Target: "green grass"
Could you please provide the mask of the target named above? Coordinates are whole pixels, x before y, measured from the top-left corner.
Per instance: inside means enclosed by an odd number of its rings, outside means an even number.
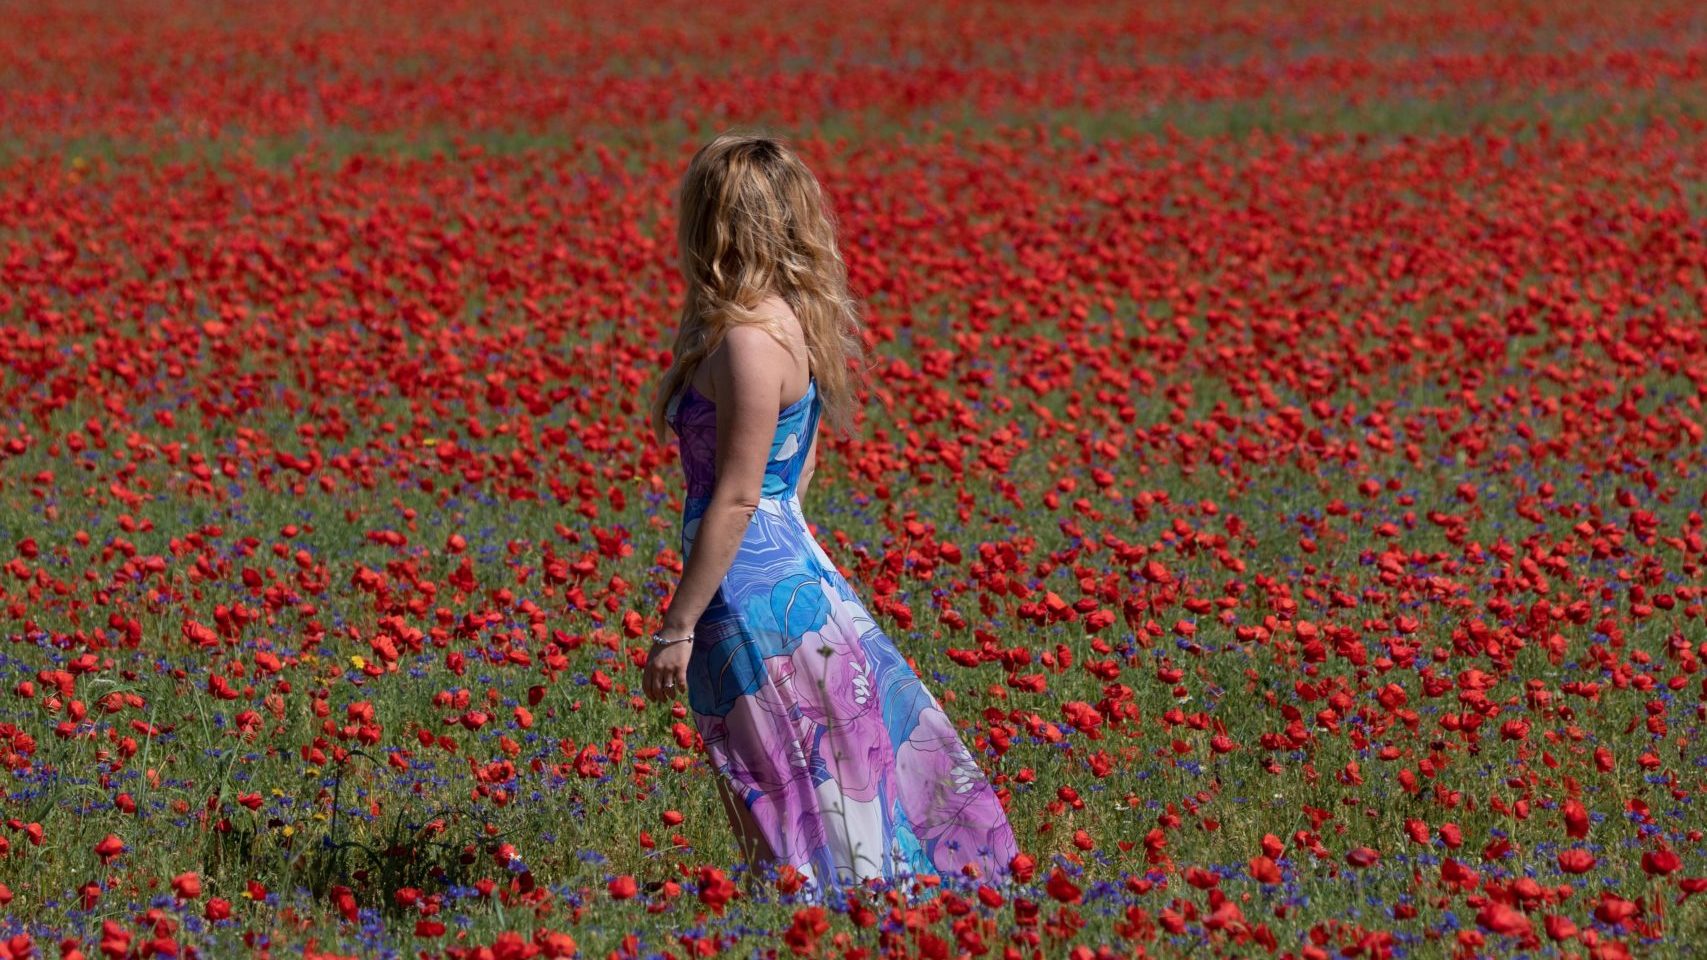
[[[857,142],[874,138],[896,138],[929,142],[948,136],[980,138],[1024,128],[1041,128],[1057,139],[1069,133],[1091,143],[1173,133],[1191,138],[1232,138],[1324,135],[1387,142],[1406,137],[1449,136],[1488,132],[1533,137],[1540,116],[1562,137],[1595,125],[1640,126],[1658,123],[1697,125],[1707,118],[1707,101],[1697,88],[1660,89],[1609,96],[1579,91],[1562,94],[1495,93],[1471,101],[1459,96],[1297,102],[1273,99],[1157,102],[1139,111],[1119,112],[1073,106],[980,115],[964,109],[934,109],[899,118],[876,111],[847,111],[802,123],[788,123],[762,113],[706,117],[691,127],[680,119],[570,130],[420,128],[392,132],[338,125],[304,129],[288,135],[254,135],[231,129],[211,138],[193,137],[166,124],[140,140],[96,134],[62,139],[0,134],[0,166],[55,157],[68,169],[91,163],[226,164],[242,158],[269,169],[287,169],[299,162],[340,164],[356,156],[407,160],[456,155],[465,144],[500,157],[571,150],[577,142],[621,147],[664,142],[691,143],[725,128],[759,128],[788,138]]]
[[[624,693],[639,680],[622,650],[592,640],[573,656],[524,731],[506,723],[540,678],[537,668],[480,664],[478,655],[529,624],[494,595],[502,588],[537,602],[551,628],[592,636],[630,609],[653,618],[675,579],[652,562],[660,548],[675,546],[679,516],[632,475],[634,452],[591,454],[574,443],[553,465],[573,486],[583,459],[600,491],[617,484],[628,505],[591,520],[551,500],[511,502],[420,468],[379,473],[369,491],[343,478],[333,494],[260,483],[252,470],[191,497],[164,458],[138,459],[125,483],[151,492],[129,508],[110,491],[126,430],[84,457],[48,455],[45,440],[0,465],[0,544],[34,538],[39,577],[4,573],[7,601],[18,601],[0,651],[2,719],[37,736],[32,778],[13,778],[5,813],[48,832],[40,847],[11,829],[0,876],[14,896],[9,914],[31,925],[43,950],[57,932],[85,936],[87,955],[104,919],[131,926],[172,875],[197,869],[210,895],[233,900],[241,925],[181,933],[206,957],[238,955],[242,930],[270,931],[277,950],[293,952],[312,937],[323,948],[368,955],[379,951],[360,927],[339,921],[328,891],[366,871],[363,905],[409,950],[413,919],[382,896],[408,886],[445,893],[491,875],[490,844],[513,843],[552,896],[552,910],[536,915],[527,905],[461,897],[442,917],[473,944],[507,931],[571,930],[584,956],[601,958],[638,933],[643,956],[693,929],[736,936],[735,955],[776,946],[795,905],[761,891],[720,918],[697,916],[691,888],[661,914],[611,902],[606,877],[631,872],[644,883],[678,878],[677,868],[738,860],[704,765],[634,782],[632,750],[676,749],[671,716],[656,707],[635,710]],[[1167,635],[1122,652],[1142,719],[1136,736],[1068,737],[1070,750],[1027,735],[990,769],[1011,778],[1029,768],[1034,782],[1014,784],[1010,819],[1046,873],[1053,856],[1073,854],[1085,862],[1081,884],[1117,884],[1145,873],[1143,841],[1171,805],[1182,818],[1167,851],[1181,867],[1226,868],[1223,887],[1286,951],[1331,919],[1411,936],[1406,957],[1449,956],[1443,912],[1475,925],[1463,897],[1444,897],[1436,880],[1441,847],[1420,848],[1405,838],[1409,817],[1460,825],[1466,846],[1450,854],[1493,881],[1531,874],[1575,890],[1556,910],[1584,924],[1601,887],[1666,900],[1665,943],[1625,936],[1644,957],[1688,955],[1682,933],[1707,925],[1707,897],[1672,906],[1673,887],[1641,874],[1631,800],[1643,800],[1665,832],[1702,826],[1691,797],[1674,797],[1634,764],[1651,747],[1684,791],[1702,786],[1693,750],[1647,737],[1638,725],[1657,693],[1612,685],[1590,652],[1605,647],[1589,624],[1557,624],[1568,655],[1557,665],[1532,643],[1489,695],[1508,708],[1473,745],[1439,728],[1441,714],[1461,709],[1455,691],[1420,696],[1417,674],[1394,669],[1422,717],[1420,733],[1388,737],[1407,752],[1396,762],[1316,729],[1306,748],[1269,751],[1259,745],[1286,725],[1264,694],[1298,707],[1307,721],[1324,701],[1303,701],[1295,684],[1326,677],[1354,686],[1355,706],[1368,706],[1380,679],[1332,656],[1312,678],[1292,641],[1240,642],[1213,615],[1191,615],[1177,604],[1151,615],[1164,629],[1189,618],[1213,653],[1192,652]],[[1477,464],[1455,458],[1451,442],[1431,427],[1421,467],[1379,459],[1369,474],[1399,478],[1416,502],[1404,507],[1385,491],[1371,502],[1354,493],[1358,475],[1332,466],[1247,465],[1240,477],[1207,464],[1190,473],[1147,449],[1117,464],[1119,500],[1097,495],[1079,468],[1072,430],[1040,438],[1025,404],[1034,398],[1000,369],[990,393],[1012,396],[1032,445],[998,478],[969,458],[966,486],[977,495],[967,521],[959,519],[953,483],[909,485],[903,472],[891,504],[871,499],[871,486],[828,453],[804,507],[834,558],[857,566],[860,556],[905,553],[894,522],[909,510],[968,558],[960,566],[902,579],[901,596],[913,607],[912,630],[880,618],[932,687],[970,730],[987,707],[1062,722],[1061,704],[1098,701],[1105,685],[1080,667],[1100,655],[1078,625],[1023,622],[1012,597],[998,598],[989,621],[1006,643],[1038,654],[1066,646],[1077,660],[1057,674],[1036,660],[1019,671],[1047,675],[1040,694],[1004,687],[1004,670],[957,667],[945,647],[973,647],[970,631],[936,634],[931,592],[967,578],[978,545],[1033,542],[1017,578],[1070,599],[1078,595],[1076,565],[1125,574],[1107,555],[1085,553],[1059,522],[1073,517],[1072,499],[1088,496],[1105,518],[1080,521],[1090,537],[1148,544],[1197,598],[1220,597],[1242,582],[1239,624],[1259,623],[1276,605],[1260,596],[1259,575],[1299,598],[1298,619],[1356,627],[1372,658],[1395,628],[1374,623],[1400,607],[1422,619],[1419,658],[1453,679],[1485,658],[1453,651],[1454,633],[1475,619],[1491,620],[1485,604],[1502,561],[1452,576],[1473,590],[1462,606],[1437,599],[1337,613],[1304,594],[1334,590],[1332,577],[1372,585],[1373,528],[1412,510],[1422,520],[1392,542],[1413,558],[1465,551],[1426,518],[1432,509],[1468,517],[1464,541],[1513,548],[1514,565],[1531,550],[1572,541],[1590,506],[1623,523],[1629,512],[1614,490],[1628,485],[1671,536],[1701,507],[1688,495],[1699,476],[1699,451],[1646,455],[1661,484],[1682,490],[1669,504],[1644,492],[1632,476],[1594,465],[1595,450],[1536,466],[1505,462],[1495,448]],[[986,137],[1037,123],[1088,141],[1162,135],[1171,129],[1191,139],[1367,135],[1378,143],[1500,130],[1534,137],[1543,114],[1558,137],[1600,125],[1699,124],[1703,103],[1672,90],[1609,103],[1590,96],[1484,101],[1165,104],[1133,115],[1091,111],[914,117],[907,124],[872,114],[779,131],[796,137]],[[148,162],[272,168],[449,153],[460,136],[445,129],[374,135],[349,128],[256,141],[0,140],[0,158],[18,164],[45,158],[99,182],[103,167]],[[354,658],[389,612],[351,583],[360,568],[383,573],[409,610],[405,620],[420,630],[497,609],[501,622],[404,657],[395,673],[366,679]],[[51,707],[39,672],[64,664],[80,631],[109,638],[109,614],[136,618],[140,650],[103,649],[115,661],[78,682],[77,696],[113,735],[74,740],[52,734],[63,707]],[[287,677],[294,687],[276,714],[263,690],[234,702],[206,692],[207,672],[263,647],[301,651],[311,629],[325,635]],[[1171,890],[1095,897],[1078,910],[1084,926],[1067,939],[1040,930],[1042,957],[1065,955],[1068,942],[1122,944],[1123,909],[1134,903],[1156,916],[1177,898],[1203,906],[1175,872]],[[382,743],[340,767],[310,763],[299,752],[350,704],[370,699],[386,729]],[[1552,856],[1563,843],[1556,804],[1573,776],[1602,818],[1589,841],[1602,864],[1585,878],[1565,878]],[[597,548],[590,527],[623,528],[633,552],[601,559],[584,584],[592,611],[538,587],[547,550],[572,561]],[[411,422],[417,414],[436,438],[461,429],[473,411],[454,401],[442,414],[387,395],[333,448],[357,449],[388,439],[373,421]],[[1656,677],[1674,669],[1666,658],[1673,633],[1699,644],[1703,626],[1676,610],[1636,623],[1611,601],[1626,633],[1620,656],[1652,655]],[[414,730],[454,731],[431,699],[466,687],[496,720],[477,734],[457,733],[457,754],[418,746]],[[1402,400],[1410,409],[1455,407],[1455,384],[1391,372],[1367,400],[1347,386],[1329,402]],[[602,747],[621,733],[631,757],[609,764],[610,779],[563,777],[527,770],[527,762],[568,763],[559,742]],[[1222,403],[1240,410],[1228,378],[1194,357],[1175,373],[1198,389],[1179,409],[1183,428]],[[219,606],[240,605],[264,615],[216,657],[181,639],[187,621],[210,625]],[[516,742],[520,792],[514,803],[471,798],[470,758],[484,765],[507,756],[500,737]],[[459,139],[506,157],[565,150],[573,138],[541,132],[468,132]],[[1264,888],[1242,874],[1265,832],[1281,836],[1294,863],[1288,888]],[[87,391],[43,421],[27,424],[39,439],[63,436],[108,414]],[[147,430],[203,450],[222,450],[236,438],[237,423],[202,424],[187,408],[175,430]],[[1578,515],[1551,512],[1539,523],[1516,518],[1519,485],[1553,481]],[[1573,573],[1603,577],[1614,591],[1644,552],[1676,560],[1669,547],[1633,545],[1618,562],[1572,555]],[[1234,542],[1243,575],[1228,570],[1175,526],[1216,535],[1236,515],[1250,542]],[[689,141],[703,132],[675,123],[577,132],[592,142]],[[1291,847],[1306,804],[1332,811],[1320,834],[1334,856],[1321,862]],[[1169,711],[1207,711],[1241,747],[1223,757],[1209,751],[1211,731],[1162,725]],[[276,394],[241,425],[277,439],[305,420],[283,410]],[[1452,760],[1419,796],[1398,789],[1393,776],[1430,754]],[[452,532],[467,536],[479,588],[464,594],[447,584],[459,561],[443,548]],[[1343,498],[1362,518],[1330,518],[1314,530],[1319,553],[1299,547],[1302,517]],[[919,326],[951,334],[951,296],[882,303],[937,319]],[[1539,679],[1575,714],[1568,718],[1507,703]],[[318,595],[291,586],[300,549],[328,567],[328,587]],[[1686,378],[1646,374],[1642,415],[1687,389]],[[224,528],[207,557],[217,574],[191,576],[197,553],[183,539],[194,530]],[[1177,410],[1159,391],[1134,397],[1140,427],[1167,421]],[[1693,739],[1697,677],[1675,695],[1673,731]],[[264,594],[240,586],[244,566],[300,596],[270,608]],[[81,883],[102,876],[116,882],[90,912],[67,905]],[[103,868],[91,851],[109,830],[130,846],[117,867]],[[1366,872],[1344,870],[1343,853],[1358,844],[1379,848],[1384,862]],[[1150,952],[1198,955],[1203,937],[1158,935]],[[1500,719],[1526,716],[1536,727],[1525,746],[1499,740]],[[146,711],[99,713],[100,697],[128,691],[144,698]],[[163,574],[124,573],[128,548],[168,560]],[[257,709],[264,734],[251,744],[232,734],[236,713]],[[1130,497],[1165,490],[1174,504],[1134,519]],[[620,320],[575,328],[588,341],[623,342]],[[1593,678],[1606,687],[1597,701],[1558,694],[1562,683]],[[1117,299],[1116,316],[1172,319],[1157,305]],[[1051,512],[1039,502],[1064,474],[1082,482]],[[1534,336],[1507,344],[1507,366],[1553,342]],[[1102,748],[1117,757],[1116,773],[1099,780],[1084,757]],[[1086,801],[1083,810],[1051,811],[1057,787],[1071,785]],[[1608,744],[1619,757],[1616,772],[1597,773],[1586,752]],[[1682,317],[1692,304],[1682,283],[1654,293]],[[1519,853],[1485,862],[1481,850],[1497,830]],[[840,914],[832,930],[874,948],[879,930],[857,930]],[[421,766],[399,772],[384,762],[384,749],[403,746]],[[1707,872],[1699,845],[1679,845],[1687,876]],[[866,429],[905,430],[906,401]],[[405,531],[409,543],[389,548],[366,539],[378,529]],[[127,763],[103,770],[121,736],[136,740]],[[510,452],[514,440],[495,435],[475,445],[482,454]],[[1454,500],[1466,480],[1483,489],[1474,509]],[[618,687],[608,697],[584,682],[595,668]],[[1035,401],[1070,422],[1060,390]],[[1529,814],[1500,813],[1487,804],[1528,798]],[[1482,391],[1485,398],[1507,385],[1528,389],[1519,369]],[[975,623],[977,586],[952,604]],[[249,881],[271,889],[279,902],[251,903]],[[120,816],[110,805],[127,791],[142,809]],[[28,478],[52,470],[56,481],[38,497]],[[1020,508],[995,493],[998,479],[1015,484]],[[449,672],[447,652],[468,655],[466,675]],[[255,813],[231,803],[239,793],[261,793]],[[1157,669],[1183,670],[1181,699]],[[232,367],[262,373],[267,357],[245,357]],[[314,713],[312,690],[325,687],[329,716]],[[1103,634],[1119,648],[1130,631],[1123,622]],[[411,357],[427,345],[406,335],[398,349]],[[1081,853],[1071,839],[1086,830],[1096,849]],[[1190,747],[1189,764],[1172,757],[1176,737]],[[1338,780],[1355,760],[1362,787]],[[1212,264],[1195,276],[1210,285],[1222,274]],[[1680,185],[1699,211],[1702,187]],[[1392,909],[1407,902],[1420,916],[1401,919]],[[603,603],[612,577],[629,585]],[[33,681],[33,698],[16,695],[16,683]]]

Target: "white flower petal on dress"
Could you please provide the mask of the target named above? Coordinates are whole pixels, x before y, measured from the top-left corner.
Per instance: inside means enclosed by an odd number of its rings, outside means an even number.
[[[799,433],[790,433],[784,440],[778,453],[773,457],[773,461],[785,461],[792,457],[799,449]]]
[[[955,785],[954,789],[956,794],[963,794],[977,788],[984,779],[983,773],[961,739],[956,738],[947,745],[953,760],[951,775]]]
[[[884,874],[881,860],[887,820],[877,800],[861,801],[845,796],[836,780],[832,778],[815,786],[820,814],[823,821],[825,838],[840,883],[857,884],[867,878],[881,878]]]
[[[855,703],[864,707],[872,698],[873,686],[869,677],[869,667],[862,659],[853,663],[854,674],[852,685],[855,695]]]

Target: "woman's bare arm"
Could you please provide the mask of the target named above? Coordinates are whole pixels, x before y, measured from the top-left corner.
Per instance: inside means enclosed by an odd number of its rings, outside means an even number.
[[[680,582],[668,606],[663,625],[667,637],[683,636],[692,630],[716,594],[735,557],[761,498],[766,465],[770,455],[785,372],[793,361],[787,349],[758,327],[737,325],[729,330],[722,345],[707,358],[714,387],[716,414],[716,484],[701,518]]]

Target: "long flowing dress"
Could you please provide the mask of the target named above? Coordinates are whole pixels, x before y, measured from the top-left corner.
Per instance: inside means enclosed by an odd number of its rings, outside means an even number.
[[[814,375],[804,396],[780,411],[760,500],[728,573],[695,628],[687,679],[689,701],[709,759],[761,831],[772,857],[801,871],[823,891],[877,877],[893,882],[918,873],[957,878],[968,863],[990,881],[1004,880],[1018,847],[1000,800],[935,697],[872,617],[810,531],[801,510],[797,484],[818,425],[822,404]],[[681,534],[683,556],[688,557],[715,484],[716,406],[690,385],[672,398],[666,416],[677,437],[687,485]]]

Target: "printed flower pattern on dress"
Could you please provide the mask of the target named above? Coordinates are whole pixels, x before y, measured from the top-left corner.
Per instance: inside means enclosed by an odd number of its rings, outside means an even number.
[[[759,503],[728,573],[698,623],[688,671],[688,697],[710,760],[752,814],[775,858],[798,869],[823,890],[872,878],[895,880],[916,874],[958,875],[968,863],[987,879],[1003,877],[1018,847],[1000,801],[947,715],[812,535],[801,510],[797,486],[822,410],[814,377],[805,395],[780,411]],[[683,556],[690,554],[715,482],[715,405],[690,386],[671,400],[668,418],[678,437],[687,489],[681,530]]]

